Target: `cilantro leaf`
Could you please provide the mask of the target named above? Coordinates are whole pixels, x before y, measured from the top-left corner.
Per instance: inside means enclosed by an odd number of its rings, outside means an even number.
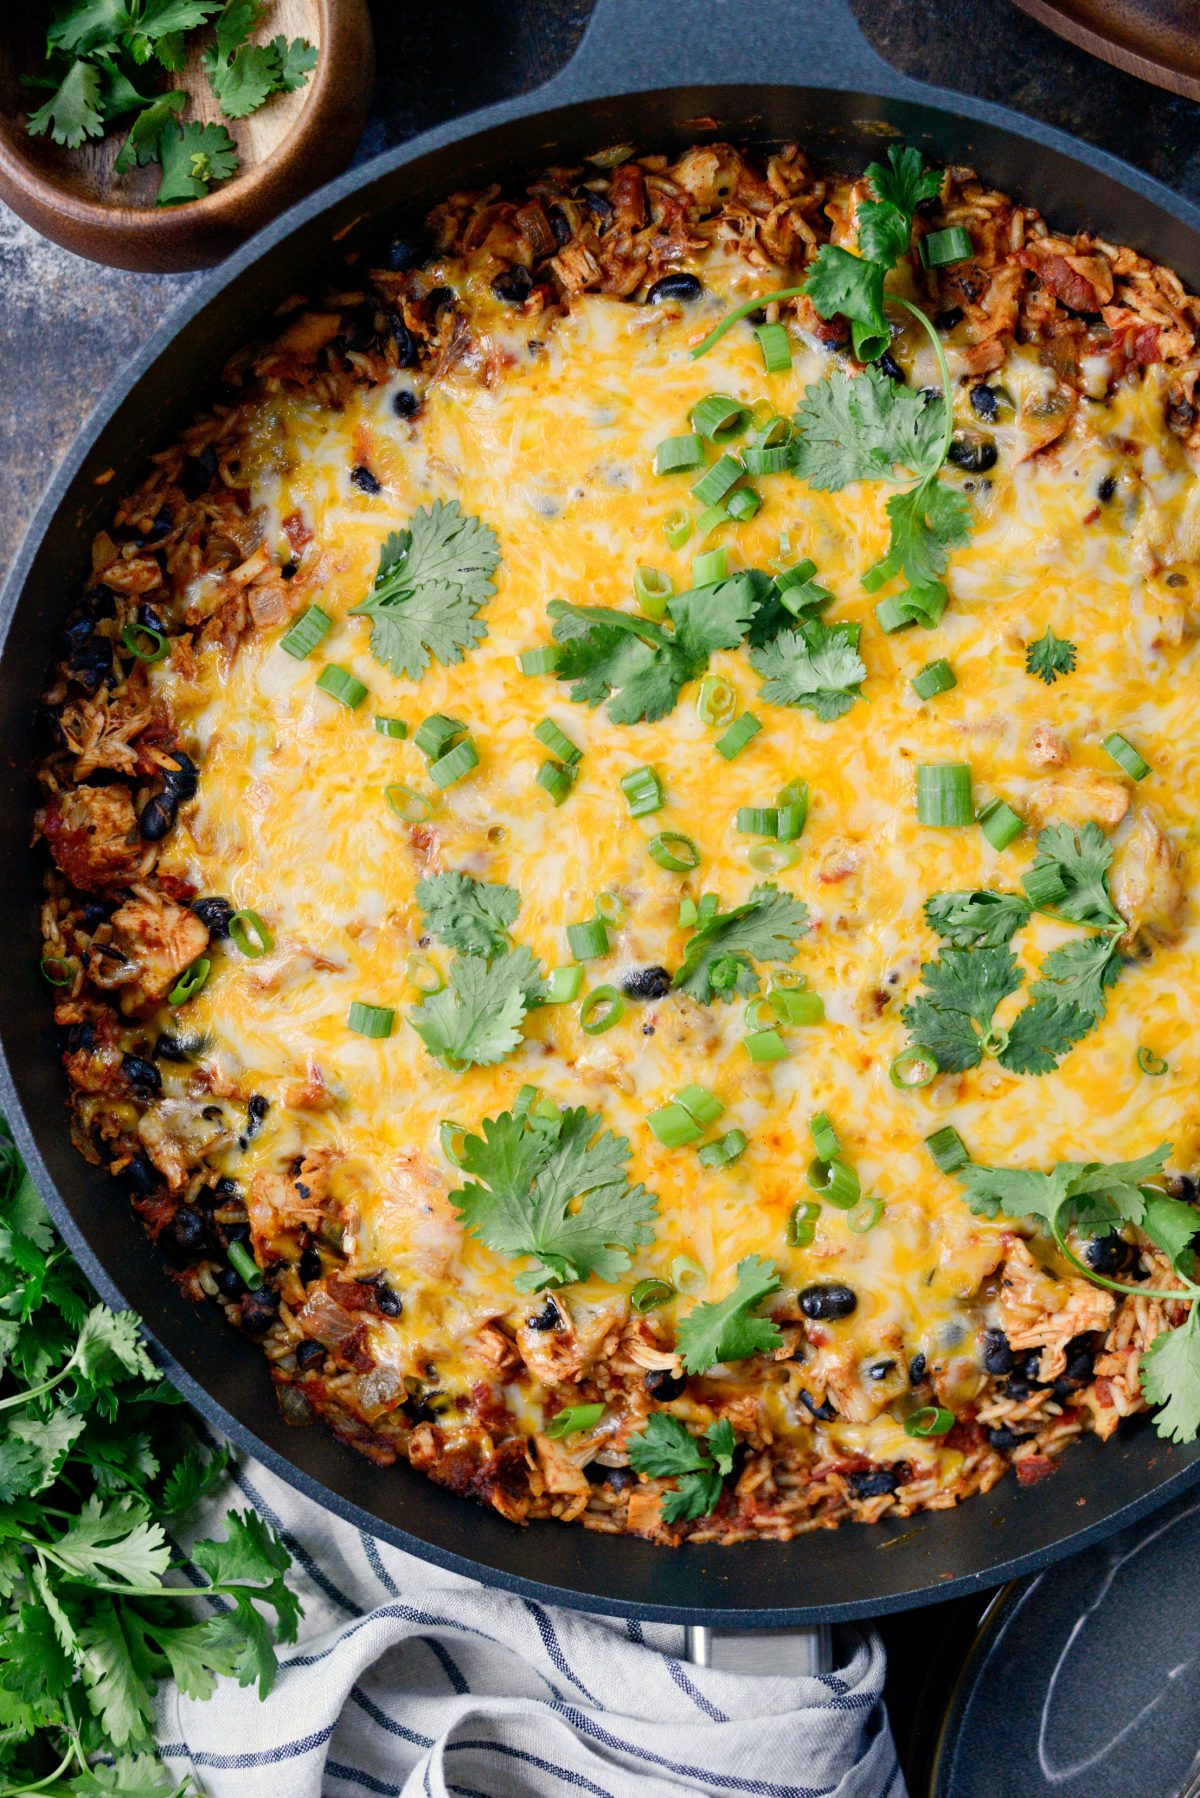
[[[126,0],[74,0],[71,4],[56,6],[47,30],[47,48],[85,58],[99,51],[112,52],[120,48],[124,31],[129,21]]]
[[[1076,645],[1071,641],[1058,638],[1052,628],[1048,628],[1042,637],[1027,647],[1025,667],[1028,673],[1040,679],[1047,685],[1053,685],[1060,674],[1065,675],[1074,671],[1076,664]]]
[[[223,60],[229,60],[247,40],[260,23],[267,10],[266,0],[227,0],[215,22],[215,45],[218,56]]]
[[[17,1497],[35,1495],[53,1483],[61,1471],[68,1452],[86,1427],[86,1416],[58,1407],[47,1417],[31,1414],[17,1417],[0,1436],[0,1502],[12,1503]]]
[[[822,318],[828,319],[837,315],[869,327],[886,338],[887,328],[883,307],[885,266],[865,256],[858,256],[840,247],[827,243],[819,248],[803,284],[804,291]]]
[[[795,472],[816,490],[835,491],[854,481],[892,480],[900,468],[922,475],[935,472],[940,460],[944,429],[945,400],[893,381],[873,366],[854,378],[839,370],[826,379],[808,386],[794,416],[797,439]]]
[[[460,1151],[464,1171],[474,1178],[449,1196],[469,1232],[492,1249],[509,1256],[533,1257],[534,1265],[518,1274],[513,1283],[519,1291],[535,1291],[596,1276],[611,1283],[631,1266],[629,1251],[652,1240],[657,1198],[627,1178],[628,1140],[602,1128],[600,1118],[581,1107],[564,1111],[557,1131],[535,1129],[509,1111],[482,1123],[483,1136],[466,1135]]]
[[[145,1653],[137,1654],[136,1640],[123,1626],[123,1619],[111,1599],[98,1599],[90,1617],[79,1632],[80,1669],[91,1707],[108,1737],[117,1747],[148,1744],[153,1717],[152,1690]]]
[[[408,530],[389,534],[383,546],[371,594],[349,615],[372,618],[370,645],[374,657],[402,678],[420,679],[433,659],[451,666],[486,635],[486,626],[476,615],[495,590],[491,578],[501,558],[495,532],[475,516],[464,515],[456,500],[418,509]]]
[[[1096,1017],[1077,1004],[1042,995],[1017,1013],[997,1058],[1006,1071],[1020,1074],[1043,1075],[1055,1070],[1061,1057],[1095,1025]]]
[[[715,912],[697,927],[687,944],[684,961],[673,980],[673,985],[704,1004],[718,997],[728,1002],[736,995],[750,995],[758,990],[758,980],[750,961],[789,962],[794,958],[799,939],[808,929],[808,907],[770,882],[756,884],[746,902],[726,912]]]
[[[1106,934],[1072,940],[1051,951],[1042,962],[1039,979],[1030,988],[1033,997],[1077,1006],[1097,1021],[1105,1016],[1107,991],[1115,984],[1121,972],[1122,960],[1114,939]]]
[[[731,1423],[724,1417],[706,1428],[704,1440],[708,1451],[675,1415],[658,1411],[649,1415],[644,1433],[628,1439],[627,1447],[631,1466],[650,1477],[675,1479],[676,1487],[663,1493],[660,1507],[662,1518],[667,1523],[694,1519],[711,1513],[720,1499],[725,1477],[731,1472],[735,1445]]]
[[[84,1580],[104,1579],[139,1586],[159,1583],[170,1561],[171,1551],[160,1525],[150,1521],[144,1506],[128,1496],[105,1502],[95,1495],[89,1498],[53,1544],[54,1562],[69,1576]]]
[[[878,581],[901,573],[917,588],[933,585],[946,569],[949,549],[966,543],[971,529],[970,505],[964,496],[939,481],[935,470],[906,490],[891,497],[885,506],[892,528],[887,555],[868,573]]]
[[[297,37],[289,42],[284,36],[280,35],[271,40],[270,48],[274,52],[276,63],[275,87],[277,91],[292,92],[303,86],[317,61],[317,50],[308,40]]]
[[[944,177],[940,169],[925,167],[921,154],[915,147],[893,144],[889,146],[887,166],[874,162],[867,166],[865,176],[878,201],[889,203],[912,217],[924,201],[938,197]]]
[[[87,139],[102,136],[104,127],[100,104],[100,72],[93,65],[76,59],[69,66],[52,96],[29,117],[27,128],[30,135],[43,135],[48,131],[54,142],[75,150]]]
[[[861,694],[861,683],[867,672],[857,648],[857,628],[844,623],[826,624],[819,619],[802,620],[798,629],[781,632],[773,641],[750,652],[751,665],[766,678],[759,695],[770,702],[812,709],[822,721],[830,722],[844,715]]]
[[[957,949],[978,946],[1000,947],[1009,943],[1016,932],[1028,922],[1032,908],[1023,896],[978,889],[974,890],[943,892],[932,896],[925,905],[925,917],[930,927]]]
[[[936,961],[922,963],[921,974],[928,990],[903,1008],[901,1015],[911,1033],[913,1041],[934,1055],[942,1072],[963,1072],[978,1065],[983,1055],[982,1039],[990,1033],[994,1011],[1004,998],[1018,989],[1024,979],[1008,947],[984,947],[967,949],[945,948]]]
[[[207,51],[202,60],[212,91],[224,116],[233,119],[245,118],[260,107],[275,90],[278,62],[275,52],[268,46],[242,44],[229,60],[224,60],[214,48]]]
[[[493,1065],[518,1048],[521,1040],[519,1028],[531,1003],[536,1003],[544,990],[536,964],[528,949],[523,946],[490,961],[476,954],[458,958],[451,965],[448,986],[409,1012],[410,1020],[431,1055],[455,1072],[468,1065]]]
[[[1029,1169],[997,1168],[968,1162],[957,1172],[972,1212],[992,1219],[1002,1212],[1011,1219],[1032,1216],[1051,1224],[1069,1203],[1081,1227],[1110,1227],[1120,1220],[1140,1224],[1147,1209],[1141,1186],[1161,1174],[1172,1147],[1166,1143],[1134,1161],[1107,1164],[1095,1162],[1062,1162],[1049,1173]]]
[[[159,136],[166,126],[176,120],[186,101],[187,96],[185,90],[175,90],[159,97],[146,106],[134,121],[125,142],[114,163],[115,172],[122,174],[129,172],[135,165],[143,166],[159,158]]]
[[[1139,1377],[1143,1393],[1149,1403],[1160,1408],[1155,1419],[1157,1433],[1166,1440],[1181,1443],[1191,1442],[1200,1432],[1200,1326],[1197,1303],[1193,1302],[1184,1323],[1177,1328],[1161,1332],[1141,1357]]]
[[[230,177],[240,165],[234,143],[225,127],[215,124],[202,125],[193,121],[179,127],[168,125],[159,135],[159,158],[163,167],[163,175],[156,199],[156,206],[176,204],[203,197],[212,183]]]
[[[1023,881],[1028,892],[1031,876],[1053,868],[1067,891],[1053,906],[1055,914],[1070,921],[1098,928],[1124,929],[1124,921],[1113,905],[1109,892],[1107,875],[1113,858],[1113,845],[1096,824],[1090,821],[1077,828],[1064,824],[1047,826],[1038,835],[1035,862]]]
[[[496,955],[505,952],[509,945],[507,931],[516,918],[520,903],[519,894],[512,887],[481,881],[455,870],[423,878],[416,887],[416,899],[424,914],[427,929],[449,948],[464,954]]]
[[[772,1320],[751,1315],[757,1306],[780,1289],[781,1281],[772,1262],[751,1255],[738,1263],[736,1285],[730,1294],[720,1301],[699,1303],[680,1320],[676,1341],[688,1374],[703,1373],[713,1366],[772,1351],[783,1340],[778,1326]]]

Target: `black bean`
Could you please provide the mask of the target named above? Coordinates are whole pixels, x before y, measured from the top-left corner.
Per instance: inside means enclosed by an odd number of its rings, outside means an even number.
[[[985,383],[979,383],[970,390],[970,404],[977,417],[987,422],[995,422],[999,414],[999,397],[995,389]]]
[[[306,1286],[313,1284],[321,1278],[322,1270],[321,1257],[312,1241],[306,1243],[301,1253],[298,1270],[300,1281]]]
[[[186,458],[180,476],[180,487],[188,501],[194,501],[207,491],[218,471],[218,461],[214,447],[210,445],[205,447],[198,455]]]
[[[381,492],[381,484],[371,470],[363,465],[356,465],[351,471],[350,478],[351,482],[362,491],[370,496]]]
[[[152,1062],[142,1057],[126,1053],[122,1058],[122,1070],[130,1084],[136,1092],[148,1094],[161,1091],[162,1081],[158,1070]]]
[[[304,1340],[297,1345],[295,1352],[296,1362],[301,1369],[308,1370],[324,1360],[325,1351],[320,1343],[310,1340]]]
[[[90,1053],[95,1043],[95,1031],[91,1024],[85,1022],[72,1025],[66,1033],[66,1046],[71,1053],[83,1052]]]
[[[241,1313],[242,1327],[249,1335],[259,1337],[265,1335],[275,1321],[279,1310],[279,1294],[272,1288],[265,1285],[250,1293],[242,1302]]]
[[[391,333],[396,349],[398,366],[405,368],[415,365],[418,359],[419,349],[417,339],[400,315],[394,312],[389,315],[389,322]]]
[[[1098,485],[1096,491],[1096,496],[1101,503],[1107,503],[1115,495],[1117,482],[1114,476],[1109,475],[1103,478]]]
[[[97,635],[90,635],[73,649],[68,658],[68,666],[73,677],[89,694],[93,694],[104,684],[114,678],[113,652],[111,644],[107,638]]]
[[[870,1364],[867,1369],[868,1378],[877,1382],[887,1379],[896,1367],[895,1359],[885,1359]]]
[[[171,1223],[171,1233],[176,1247],[184,1254],[196,1253],[203,1245],[206,1232],[205,1221],[201,1212],[193,1206],[181,1205],[176,1211]]]
[[[925,1381],[927,1372],[927,1356],[923,1353],[919,1353],[909,1362],[909,1375],[910,1383],[915,1386],[921,1384]]]
[[[229,937],[229,924],[235,910],[230,901],[222,897],[210,896],[200,898],[193,903],[191,909],[205,926],[214,940],[223,940]]]
[[[875,1469],[848,1474],[846,1478],[852,1494],[856,1499],[863,1500],[894,1492],[900,1482],[897,1474],[887,1469]]]
[[[549,1297],[541,1311],[530,1316],[527,1321],[529,1328],[541,1332],[560,1329],[564,1326],[562,1315],[554,1299]]]
[[[215,1192],[224,1200],[235,1200],[241,1197],[241,1189],[237,1181],[228,1176],[221,1176],[215,1183]]]
[[[373,308],[363,308],[356,314],[345,335],[346,346],[349,350],[360,353],[367,351],[376,340],[375,319]]]
[[[805,1316],[812,1320],[825,1320],[843,1318],[853,1313],[857,1306],[857,1296],[850,1287],[842,1284],[808,1286],[799,1293],[800,1307]]]
[[[1019,1433],[1006,1425],[988,1429],[987,1433],[989,1444],[995,1449],[1002,1451],[1010,1450],[1029,1438],[1029,1432]]]
[[[1059,1388],[1063,1386],[1067,1390],[1075,1390],[1090,1383],[1093,1376],[1095,1351],[1089,1338],[1081,1337],[1068,1342],[1066,1364],[1063,1372],[1054,1383],[1054,1396],[1060,1396]]]
[[[403,1307],[400,1295],[391,1287],[381,1280],[376,1283],[376,1292],[378,1308],[383,1315],[394,1318],[402,1315]]]
[[[644,1386],[648,1394],[664,1403],[669,1402],[680,1396],[686,1386],[686,1378],[682,1375],[676,1375],[665,1369],[649,1370],[644,1377]]]
[[[293,579],[298,570],[298,563],[290,559],[282,565],[280,569],[280,577],[289,581]]]
[[[1014,1356],[1004,1331],[997,1327],[989,1327],[983,1331],[982,1350],[982,1364],[986,1372],[996,1375],[1006,1375],[1012,1371],[1014,1363]]]
[[[897,383],[904,384],[906,378],[903,371],[889,351],[885,351],[876,361],[875,366],[890,379]]]
[[[418,232],[399,232],[391,239],[387,254],[387,267],[393,272],[408,272],[420,266],[428,252],[428,245]]]
[[[580,187],[575,190],[574,197],[580,200],[598,217],[604,220],[611,219],[614,214],[614,207],[607,197],[586,187]]]
[[[219,1292],[225,1299],[234,1300],[240,1297],[246,1290],[240,1275],[230,1265],[218,1269],[214,1277]]]
[[[518,265],[499,273],[491,282],[491,288],[494,295],[503,302],[515,305],[522,305],[528,298],[532,288],[532,279],[527,269]]]
[[[169,752],[176,767],[164,770],[164,789],[178,803],[182,803],[194,797],[198,787],[199,771],[190,757],[182,749],[174,748]]]
[[[1195,1206],[1200,1198],[1200,1190],[1194,1177],[1183,1173],[1174,1173],[1167,1176],[1166,1187],[1170,1196],[1184,1203]]]
[[[646,294],[646,303],[655,304],[663,300],[672,300],[687,303],[697,300],[702,292],[702,285],[698,277],[688,272],[680,271],[665,275],[653,283]]]
[[[565,246],[570,240],[573,234],[573,229],[570,220],[559,204],[549,207],[548,217],[555,240],[559,247]]]
[[[442,309],[448,304],[452,304],[457,297],[453,289],[448,286],[442,285],[431,290],[425,297],[424,303],[431,317],[435,319]]]
[[[147,629],[161,632],[165,631],[165,624],[161,614],[150,602],[143,601],[137,607],[137,623]]]
[[[934,319],[935,328],[941,333],[947,333],[953,330],[962,320],[964,316],[963,310],[956,305],[939,312]]]
[[[144,1155],[138,1154],[131,1158],[123,1172],[123,1177],[137,1197],[148,1197],[157,1192],[161,1185],[161,1176],[150,1161]]]
[[[246,1136],[251,1137],[256,1135],[269,1110],[269,1101],[261,1093],[250,1096],[247,1107],[248,1121]]]
[[[251,1229],[249,1224],[246,1220],[223,1225],[223,1234],[227,1244],[237,1242],[248,1245],[251,1240]]]
[[[1032,1390],[1031,1383],[1020,1377],[1011,1377],[997,1386],[997,1392],[1003,1397],[1021,1403],[1028,1399]]]
[[[801,1389],[799,1397],[813,1417],[819,1420],[826,1421],[834,1420],[838,1415],[830,1403],[826,1400],[818,1404],[808,1392]]]
[[[1125,1268],[1133,1253],[1132,1247],[1116,1231],[1102,1236],[1090,1239],[1084,1249],[1084,1260],[1093,1271],[1110,1277],[1119,1273]]]
[[[150,799],[143,808],[139,818],[139,833],[144,840],[155,842],[163,839],[175,823],[176,805],[166,792]]]
[[[160,541],[168,535],[172,527],[173,519],[170,508],[164,505],[160,508],[153,521],[146,539],[147,543],[154,544]]]
[[[948,453],[949,461],[971,473],[982,473],[994,466],[997,460],[996,446],[990,439],[968,434],[956,434],[952,439]]]
[[[106,903],[96,900],[91,900],[84,905],[80,918],[80,923],[83,929],[89,932],[94,932],[101,923],[106,922],[111,915],[112,907]]]
[[[624,1491],[637,1484],[637,1475],[630,1467],[609,1467],[597,1462],[592,1462],[585,1465],[584,1472],[589,1482],[594,1485],[606,1485],[616,1492]]]
[[[418,409],[420,402],[418,396],[410,390],[400,389],[394,394],[392,402],[392,409],[396,416],[403,418],[411,417]]]
[[[671,990],[671,976],[665,968],[656,965],[630,971],[622,980],[622,991],[628,997],[634,999],[656,999],[664,997]]]
[[[1187,433],[1196,421],[1196,407],[1184,398],[1170,401],[1166,409],[1166,416],[1169,427],[1177,433]]]

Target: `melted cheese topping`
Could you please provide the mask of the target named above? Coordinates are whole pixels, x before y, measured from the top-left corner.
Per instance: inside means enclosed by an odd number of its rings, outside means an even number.
[[[260,961],[225,952],[188,1021],[212,1034],[220,1078],[273,1100],[266,1126],[235,1169],[243,1181],[323,1144],[339,1151],[333,1188],[353,1220],[346,1244],[358,1270],[383,1269],[404,1298],[404,1317],[374,1326],[373,1352],[396,1369],[460,1390],[481,1372],[473,1336],[487,1318],[523,1319],[510,1262],[465,1235],[446,1199],[457,1179],[438,1147],[442,1119],[475,1127],[532,1082],[562,1104],[585,1103],[631,1141],[631,1169],[661,1200],[656,1242],[637,1253],[629,1284],[689,1255],[705,1270],[704,1298],[728,1292],[741,1256],[770,1255],[791,1288],[836,1278],[855,1290],[858,1309],[828,1332],[857,1355],[974,1352],[981,1276],[994,1267],[999,1226],[973,1218],[922,1139],[952,1118],[978,1161],[1048,1167],[1061,1158],[1130,1158],[1168,1139],[1182,1167],[1200,1151],[1200,926],[1190,913],[1178,940],[1124,971],[1103,1021],[1048,1078],[1014,1077],[992,1063],[914,1093],[895,1090],[887,1068],[907,1040],[898,1012],[937,945],[921,914],[928,895],[949,888],[1015,887],[1032,856],[1031,832],[999,856],[976,829],[922,829],[913,804],[917,762],[970,761],[977,798],[1000,793],[1024,813],[1053,770],[1030,760],[1030,733],[1048,720],[1070,747],[1069,778],[1121,779],[1100,741],[1120,728],[1152,763],[1121,836],[1145,808],[1184,854],[1193,846],[1200,760],[1195,639],[1180,629],[1193,591],[1149,571],[1196,552],[1197,484],[1165,430],[1154,376],[1080,412],[1061,444],[1028,460],[1020,423],[996,428],[1000,465],[983,483],[946,472],[971,492],[976,529],[950,566],[951,605],[937,633],[881,634],[859,576],[886,547],[885,486],[816,494],[788,474],[756,482],[766,501],[754,522],[724,529],[730,565],[780,569],[810,555],[837,601],[832,617],[863,621],[864,701],[835,723],[762,702],[744,650],[712,658],[765,728],[731,765],[718,756],[690,685],[663,721],[623,728],[571,701],[553,677],[524,678],[517,654],[548,639],[547,600],[628,607],[636,565],[661,566],[683,590],[697,542],[672,552],[662,530],[695,476],[655,477],[653,449],[713,389],[789,412],[829,359],[801,346],[791,373],[767,377],[748,329],[733,330],[700,362],[686,354],[740,291],[712,297],[680,313],[586,296],[535,345],[494,318],[491,385],[461,365],[432,388],[415,423],[394,416],[394,389],[362,393],[341,413],[281,400],[252,490],[275,524],[297,510],[314,534],[303,574],[335,628],[306,662],[280,652],[277,633],[243,640],[231,667],[152,671],[203,765],[199,801],[183,812],[167,866],[267,919],[276,947]],[[413,888],[423,873],[455,868],[520,891],[515,937],[551,968],[570,961],[564,925],[587,918],[604,889],[625,904],[609,958],[587,965],[592,987],[640,964],[680,965],[679,898],[711,890],[735,905],[757,880],[734,814],[800,777],[813,795],[799,860],[775,878],[812,910],[796,963],[826,1005],[825,1024],[788,1031],[789,1060],[756,1067],[743,1049],[744,1005],[627,1004],[621,1024],[599,1038],[581,1033],[576,1005],[534,1010],[519,1050],[499,1066],[447,1073],[403,1018],[420,997],[407,973],[423,927]],[[346,616],[370,589],[383,537],[431,500],[451,497],[495,527],[503,553],[483,643],[455,667],[432,666],[419,684],[393,679],[368,651],[369,621]],[[420,752],[372,731],[375,711],[417,722],[434,711],[471,721],[479,769],[438,798],[432,823],[414,836],[383,800],[391,781],[428,789]],[[828,1111],[867,1191],[887,1203],[878,1228],[858,1236],[827,1206],[808,1249],[786,1247],[785,1229],[812,1154],[807,1118]],[[750,1146],[734,1167],[712,1173],[654,1141],[645,1116],[690,1080],[715,1090]],[[561,810],[534,783],[543,752],[531,729],[547,713],[583,748],[579,780]],[[934,1465],[950,1451],[911,1441],[890,1416],[827,1430],[844,1450]],[[1049,690],[1024,672],[1025,646],[1050,626],[1079,644],[1078,671]],[[658,815],[631,821],[619,777],[646,762],[660,773],[669,801]],[[660,829],[689,832],[704,852],[698,875],[659,870],[645,844]],[[314,686],[325,660],[352,669],[371,695],[352,715]],[[367,1041],[346,1028],[353,999],[400,1008],[393,1037]],[[623,1308],[627,1291],[592,1281],[564,1294],[577,1319]],[[959,685],[923,707],[908,684],[926,660],[945,654]],[[1000,377],[1019,404],[1045,390],[1047,372],[1020,350]],[[1014,944],[1029,978],[1063,930],[1040,918]],[[333,1101],[325,1110],[287,1103],[287,1089],[316,1075]],[[1169,1060],[1169,1076],[1149,1081],[1134,1061],[1141,1042]],[[774,1430],[812,1428],[778,1387]],[[936,379],[931,355],[909,344],[914,386]],[[383,486],[369,497],[349,481],[363,462]],[[509,1399],[537,1427],[536,1386]],[[1119,474],[1114,498],[1098,505],[1097,484]],[[975,425],[963,391],[958,422]]]

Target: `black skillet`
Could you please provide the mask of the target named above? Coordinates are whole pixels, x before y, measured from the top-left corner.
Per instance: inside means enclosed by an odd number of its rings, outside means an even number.
[[[285,215],[199,285],[118,378],[52,483],[10,577],[0,611],[0,829],[13,857],[0,896],[7,976],[0,990],[0,1033],[6,1064],[0,1098],[57,1223],[106,1299],[135,1306],[149,1325],[166,1370],[208,1420],[309,1495],[358,1525],[445,1566],[569,1605],[692,1623],[769,1627],[880,1613],[990,1586],[1083,1547],[1163,1504],[1200,1474],[1200,1446],[1169,1448],[1142,1422],[1103,1447],[1090,1440],[1069,1449],[1053,1479],[1023,1491],[1011,1479],[956,1511],[926,1514],[906,1523],[808,1534],[789,1544],[670,1550],[547,1524],[522,1530],[400,1468],[381,1472],[318,1428],[291,1431],[279,1418],[259,1350],[177,1295],[113,1181],[86,1166],[70,1145],[63,1106],[65,1086],[38,964],[39,857],[29,854],[31,714],[58,627],[85,577],[91,537],[144,464],[201,403],[220,366],[274,303],[316,278],[332,247],[371,241],[456,188],[515,178],[626,141],[647,152],[720,137],[761,144],[793,138],[830,164],[856,170],[896,133],[935,159],[974,164],[988,181],[1033,202],[1065,229],[1088,227],[1153,254],[1200,289],[1200,210],[1116,158],[996,105],[925,87],[893,73],[870,49],[842,0],[600,0],[580,50],[565,71],[541,90],[437,128],[337,181]]]

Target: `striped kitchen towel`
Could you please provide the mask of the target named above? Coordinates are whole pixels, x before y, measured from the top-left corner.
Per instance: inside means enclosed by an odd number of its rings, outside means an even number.
[[[229,1504],[250,1508],[281,1532],[294,1560],[291,1579],[305,1605],[300,1642],[281,1651],[278,1682],[266,1702],[227,1679],[205,1703],[188,1700],[170,1686],[161,1692],[157,1730],[160,1752],[177,1778],[189,1774],[207,1798],[448,1798],[646,1798],[675,1793],[760,1794],[768,1798],[906,1798],[881,1697],[885,1657],[877,1636],[846,1632],[845,1659],[836,1672],[814,1677],[736,1675],[682,1663],[682,1629],[564,1611],[465,1579],[384,1544],[336,1518],[249,1459],[237,1458],[230,1485],[209,1500],[197,1533],[216,1528]]]

